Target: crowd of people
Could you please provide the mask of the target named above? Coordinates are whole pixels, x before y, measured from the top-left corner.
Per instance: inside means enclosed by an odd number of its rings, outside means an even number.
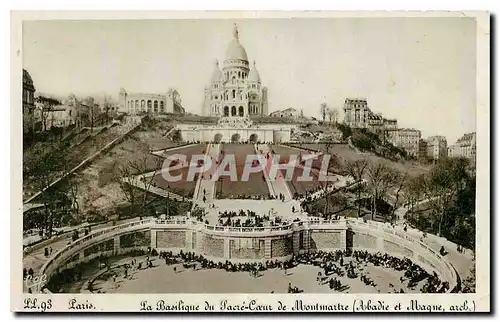
[[[197,268],[204,269],[221,269],[230,272],[248,272],[255,277],[259,276],[259,272],[265,271],[270,268],[275,268],[279,266],[279,262],[253,263],[233,263],[227,260],[223,262],[216,262],[206,258],[202,255],[197,255],[192,252],[182,252],[175,254],[170,251],[166,252],[162,250],[158,255],[160,259],[164,260],[166,265],[182,264],[184,268],[193,268],[195,271]],[[175,266],[173,271],[177,273]]]
[[[272,261],[248,263],[233,263],[229,260],[216,262],[191,252],[181,252],[177,254],[170,252],[160,252],[158,257],[164,260],[166,265],[181,264],[186,268],[215,269],[222,269],[228,272],[248,272],[256,278],[260,273],[269,269],[281,269],[285,271],[301,264],[317,266],[321,269],[316,279],[319,284],[327,283],[330,289],[341,292],[349,287],[342,284],[340,278],[345,276],[350,279],[358,279],[368,286],[377,287],[376,283],[370,278],[368,273],[363,271],[364,264],[370,263],[374,266],[382,267],[404,272],[404,276],[399,279],[402,284],[406,282],[409,289],[414,290],[421,282],[425,281],[420,289],[421,293],[443,293],[449,290],[449,283],[441,281],[435,272],[431,275],[408,258],[401,259],[387,254],[377,253],[373,254],[366,251],[354,251],[348,250],[328,252],[322,251],[301,254],[286,261]],[[300,292],[300,290],[290,284],[288,293]],[[403,289],[396,290],[393,284],[389,283],[389,287],[393,288],[393,293],[404,293]]]
[[[441,281],[435,272],[430,274],[407,258],[401,259],[387,254],[375,253],[375,254],[364,251],[339,250],[334,252],[326,252],[322,251],[300,255],[297,259],[298,263],[318,266],[323,269],[323,274],[319,273],[317,279],[321,283],[331,275],[336,275],[340,277],[346,276],[350,279],[359,278],[365,285],[375,287],[378,285],[365,273],[360,269],[364,263],[370,263],[373,265],[393,269],[397,271],[404,271],[404,277],[399,278],[401,283],[407,282],[407,287],[412,290],[416,288],[420,282],[425,281],[424,285],[419,289],[423,293],[442,293],[449,290],[449,283]],[[342,285],[335,279],[330,278],[329,283],[332,289],[338,290],[342,289]],[[395,292],[402,293],[404,292],[402,288],[395,290]],[[352,257],[349,262],[344,261],[346,257]],[[390,287],[395,285],[389,284]]]
[[[234,263],[228,260],[222,261],[216,261],[194,253],[181,251],[177,253],[170,251],[163,251],[157,252],[154,248],[147,251],[142,251],[130,255],[145,256],[144,260],[133,259],[128,263],[120,265],[119,271],[124,273],[124,278],[128,277],[130,271],[154,268],[153,261],[154,256],[163,261],[168,266],[172,266],[174,273],[180,273],[179,264],[185,269],[219,269],[228,272],[247,272],[254,277],[258,277],[265,271],[271,269],[282,269],[287,276],[287,271],[299,265],[311,265],[320,268],[315,280],[321,285],[326,284],[331,290],[342,292],[350,287],[346,284],[341,283],[343,278],[358,279],[367,286],[376,288],[378,286],[364,268],[368,264],[378,267],[392,269],[403,273],[399,281],[409,289],[413,290],[420,285],[420,293],[443,293],[448,291],[450,287],[448,282],[442,281],[434,271],[431,275],[408,258],[402,259],[386,254],[355,250],[319,251],[301,254],[284,261],[270,260],[258,262]],[[74,267],[60,272],[53,277],[50,284],[54,286],[72,283],[81,280],[85,269],[80,263]],[[102,256],[97,259],[101,269],[106,269],[116,281],[116,268],[111,269],[107,263],[107,258]],[[33,276],[33,269],[26,267],[23,271],[23,278],[26,279],[29,275]],[[288,293],[298,293],[304,291],[289,284]],[[403,288],[396,289],[394,285],[389,283],[393,293],[404,293]]]
[[[240,209],[238,212],[234,211],[229,211],[219,212],[219,217],[218,224],[222,226],[237,227],[254,227],[277,226],[285,225],[289,224],[280,217],[274,217],[272,218],[268,215],[259,215],[255,212],[250,210],[244,210]]]

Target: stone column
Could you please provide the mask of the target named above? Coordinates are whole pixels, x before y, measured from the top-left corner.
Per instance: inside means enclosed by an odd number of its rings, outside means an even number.
[[[225,238],[223,239],[224,243],[224,257],[225,259],[229,259],[230,257],[230,242],[229,238]]]
[[[114,253],[118,253],[120,249],[120,236],[118,235],[116,236],[114,236],[114,250],[113,248],[114,252]]]
[[[271,243],[271,239],[270,238],[266,238],[265,240],[264,247],[264,256],[266,259],[270,259],[272,255]]]
[[[377,250],[383,253],[384,251],[384,246],[383,237],[379,236],[377,236],[376,244]]]
[[[203,232],[201,231],[196,231],[195,233],[197,234],[196,243],[196,249],[199,254],[203,254],[204,244],[204,236],[205,236]]]
[[[292,250],[294,255],[298,255],[299,254],[300,246],[300,232],[298,231],[294,231],[292,237]]]
[[[186,250],[191,250],[193,249],[192,240],[192,234],[193,234],[192,230],[186,230],[185,234],[185,238]]]
[[[151,249],[156,249],[157,247],[157,230],[153,229],[151,229],[151,239],[150,243]]]
[[[347,229],[342,229],[340,233],[340,247],[342,250],[346,250],[347,248]]]
[[[310,243],[311,233],[309,229],[305,230],[304,229],[303,240],[304,250],[307,252],[311,251],[310,250]]]

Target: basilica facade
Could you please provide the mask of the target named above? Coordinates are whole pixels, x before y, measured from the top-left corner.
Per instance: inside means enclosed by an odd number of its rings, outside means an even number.
[[[203,109],[203,115],[220,117],[223,116],[236,116],[240,117],[255,116],[263,116],[268,115],[267,88],[262,86],[259,74],[256,68],[255,62],[250,66],[247,54],[245,48],[240,44],[238,28],[235,24],[233,32],[233,38],[229,44],[226,52],[226,56],[221,71],[218,61],[215,62],[213,71],[209,86],[205,87],[205,93]]]

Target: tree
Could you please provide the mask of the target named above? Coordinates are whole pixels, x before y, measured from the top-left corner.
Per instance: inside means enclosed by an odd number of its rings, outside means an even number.
[[[103,108],[105,117],[105,123],[109,123],[110,119],[110,112],[112,105],[111,107],[110,97],[107,95],[105,95],[104,98]]]
[[[328,109],[328,112],[329,122],[332,123],[332,120],[334,124],[337,124],[338,119],[339,115],[339,111],[335,108],[330,108],[332,109]]]
[[[152,165],[147,154],[141,158],[136,160],[127,160],[124,164],[116,165],[117,172],[115,178],[131,207],[133,212],[142,211],[149,205],[148,198],[148,193],[151,187],[153,186],[155,177],[158,172],[158,164]],[[154,170],[150,171],[152,167]]]
[[[458,193],[466,187],[469,176],[468,171],[469,161],[463,158],[449,158],[443,160],[433,168],[426,183],[426,186],[424,191],[430,205],[433,215],[437,218],[438,224],[437,234],[441,236],[443,222],[447,212],[453,204]]]
[[[408,180],[407,184],[405,187],[405,193],[407,201],[408,201],[409,211],[412,212],[414,211],[414,207],[417,202],[421,200],[424,193],[424,190],[426,186],[426,177],[423,175],[419,175],[421,176],[414,177]]]
[[[321,103],[320,108],[320,113],[322,117],[323,122],[325,122],[326,116],[328,112],[328,108],[326,103]]]
[[[172,135],[172,141],[177,142],[181,142],[182,140],[182,134],[180,130],[174,130],[174,131]]]
[[[394,173],[394,182],[395,184],[394,189],[395,195],[394,193],[395,200],[390,214],[390,218],[391,222],[394,220],[395,216],[395,212],[406,199],[406,196],[404,192],[408,183],[408,174],[407,172],[403,173],[400,173],[396,171]]]
[[[83,104],[79,104],[80,109],[80,113],[79,117],[85,120],[86,125],[90,127],[92,133],[93,129],[97,122],[96,122],[101,115],[100,114],[99,105],[95,103],[95,98],[91,96],[87,96],[84,100]]]
[[[39,96],[36,98],[36,102],[39,103],[40,107],[38,108],[38,112],[42,126],[43,131],[47,131],[47,123],[50,112],[53,110],[54,106],[61,105],[61,103],[59,100],[43,96]]]
[[[371,193],[372,205],[372,220],[374,220],[377,214],[377,201],[384,196],[391,186],[393,186],[397,179],[397,174],[391,169],[383,163],[378,163],[376,164],[370,164],[367,169],[367,186]]]
[[[347,161],[344,167],[347,174],[353,178],[357,184],[357,190],[358,210],[358,219],[361,214],[361,195],[363,183],[363,177],[368,166],[367,160],[361,159],[362,160]]]
[[[79,216],[80,212],[80,206],[78,198],[79,185],[77,176],[76,175],[72,175],[67,177],[68,186],[67,184],[68,190],[68,196],[71,202],[71,207],[73,214],[77,217]]]
[[[475,293],[476,291],[476,264],[474,259],[473,264],[473,265],[468,276],[467,277],[463,282],[462,287],[462,292],[465,293]]]
[[[35,191],[41,192],[40,199],[44,205],[45,217],[45,221],[44,228],[48,237],[52,235],[53,218],[56,204],[61,197],[60,192],[50,185],[61,176],[61,170],[67,162],[65,158],[66,154],[64,145],[60,143],[55,144],[51,143],[38,142],[28,151],[24,154],[23,161],[23,178],[25,182],[29,183]]]

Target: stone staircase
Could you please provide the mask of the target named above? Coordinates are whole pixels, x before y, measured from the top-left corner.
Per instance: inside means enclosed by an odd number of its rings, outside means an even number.
[[[215,181],[211,179],[210,175],[208,174],[199,174],[198,181],[196,186],[194,195],[194,199],[198,201],[203,201],[203,197],[205,196],[207,201],[215,199],[215,191],[216,193],[215,185]],[[208,143],[205,156],[212,159],[213,163],[220,153],[220,147],[221,147],[220,143],[214,144]]]
[[[291,192],[285,179],[281,176],[277,175],[276,180],[270,180],[268,175],[269,167],[270,166],[266,167],[265,175],[266,181],[270,187],[270,191],[273,191],[275,197],[280,194],[284,195],[285,201],[289,201],[293,199],[292,193]],[[256,144],[255,149],[257,154],[267,155],[269,153],[271,159],[273,156],[271,150],[267,144]],[[262,151],[262,153],[259,152]]]

